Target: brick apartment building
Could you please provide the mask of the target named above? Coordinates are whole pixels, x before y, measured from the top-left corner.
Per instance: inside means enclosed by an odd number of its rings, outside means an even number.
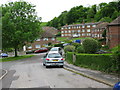
[[[61,28],[61,37],[91,37],[91,33],[93,28],[94,28],[99,24],[102,22],[97,22],[95,23],[86,23],[80,24],[70,25],[66,25]]]
[[[120,16],[114,20],[109,24],[108,23],[107,31],[107,35],[106,42],[110,49],[111,48],[112,48],[118,45],[119,43],[120,45]]]
[[[103,22],[99,24],[94,28],[92,29],[91,34],[92,34],[92,38],[100,39],[104,38],[102,36],[102,34],[104,31],[105,30],[106,30],[108,23],[107,22]]]
[[[25,49],[29,50],[38,49],[42,47],[48,46],[49,43],[53,44],[57,43],[56,38],[56,36],[55,36],[57,33],[58,32],[57,29],[56,29],[52,27],[44,27],[42,28],[44,32],[43,31],[42,36],[32,43],[28,45],[29,46]]]

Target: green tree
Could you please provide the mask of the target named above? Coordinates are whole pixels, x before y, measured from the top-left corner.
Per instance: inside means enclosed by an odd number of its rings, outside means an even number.
[[[14,48],[15,50],[15,58],[17,55],[17,50],[21,47],[30,42],[32,42],[37,38],[39,37],[42,31],[40,26],[40,22],[41,18],[37,17],[34,7],[36,6],[33,5],[28,3],[28,2],[23,1],[19,1],[17,2],[11,2],[7,4],[3,5],[2,6],[2,33],[3,49],[8,48]]]

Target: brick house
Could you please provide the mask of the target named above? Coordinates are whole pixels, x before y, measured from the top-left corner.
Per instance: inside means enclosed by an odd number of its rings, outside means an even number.
[[[95,23],[86,23],[71,25],[66,25],[61,28],[61,37],[91,37],[91,32],[94,27],[95,27],[100,23],[102,22],[97,22]]]
[[[119,43],[120,45],[120,16],[114,20],[109,24],[108,23],[107,29],[107,33],[106,42],[110,49],[118,45]]]
[[[99,24],[94,28],[93,27],[91,34],[92,34],[92,38],[100,39],[104,38],[102,36],[102,34],[104,31],[105,30],[106,30],[108,23],[107,22],[103,22]]]
[[[32,43],[27,46],[26,49],[29,50],[38,49],[42,47],[47,47],[48,45],[48,44],[52,43],[50,44],[54,44],[57,43],[56,38],[56,36],[55,36],[57,33],[57,29],[56,29],[52,27],[43,27],[42,30],[43,28],[43,32],[41,37],[36,40]]]

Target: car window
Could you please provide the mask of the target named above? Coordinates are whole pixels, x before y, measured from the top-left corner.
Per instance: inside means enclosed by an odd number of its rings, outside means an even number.
[[[49,51],[58,51],[58,49],[57,48],[53,48]]]
[[[48,58],[61,58],[61,55],[58,53],[50,53],[52,54],[48,54]]]

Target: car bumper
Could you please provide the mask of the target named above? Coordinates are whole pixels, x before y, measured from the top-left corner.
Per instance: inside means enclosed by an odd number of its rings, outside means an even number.
[[[46,62],[46,64],[44,65],[49,66],[63,66],[65,64],[62,62]]]

